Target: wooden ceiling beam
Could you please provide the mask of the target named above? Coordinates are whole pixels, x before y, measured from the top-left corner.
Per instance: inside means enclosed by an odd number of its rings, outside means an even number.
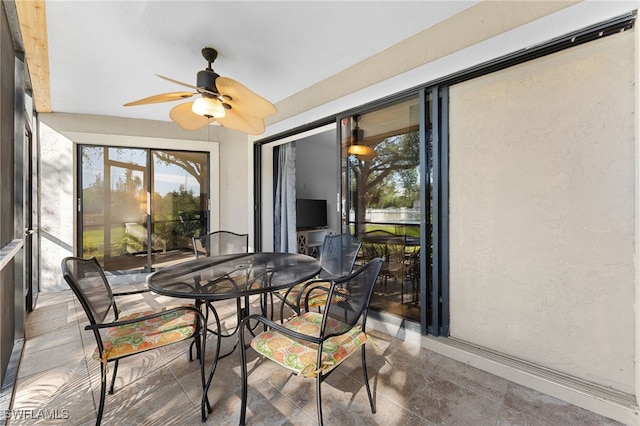
[[[48,51],[47,25],[46,20],[46,8],[44,0],[15,0],[16,9],[25,52],[25,58],[30,77],[33,94],[34,105],[37,112],[51,112],[50,72],[49,68]]]

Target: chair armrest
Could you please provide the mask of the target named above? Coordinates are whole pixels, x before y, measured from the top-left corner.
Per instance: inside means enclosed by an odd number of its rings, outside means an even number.
[[[150,292],[150,288],[143,288],[145,289],[140,289],[124,291],[120,292],[113,292],[113,296],[122,296],[138,294],[149,292]]]
[[[85,326],[85,330],[94,330],[112,327],[116,327],[135,323],[162,316],[171,313],[185,310],[192,311],[199,317],[201,321],[205,322],[205,318],[201,311],[194,306],[181,306],[173,308],[159,311],[149,315],[124,320],[92,325],[90,324]]]
[[[248,322],[251,320],[255,320],[264,324],[268,327],[290,337],[314,343],[319,344],[323,342],[319,337],[308,335],[291,330],[278,323],[275,322],[261,315],[257,314],[252,314],[244,319],[242,323],[243,326],[247,326]],[[241,335],[244,333],[238,333]],[[242,337],[241,340],[245,340]]]
[[[331,287],[331,282],[325,281],[321,284],[329,284],[329,286],[325,286],[320,284],[320,282],[314,284],[317,285],[306,286],[304,296],[304,302],[305,303],[301,304],[301,296],[303,295],[302,291],[298,296],[298,300],[297,302],[299,309],[303,309],[307,312],[309,312],[309,301],[312,297],[311,298],[311,294],[315,292],[323,292],[328,295],[330,291]]]
[[[296,303],[299,309],[301,307],[300,303],[305,296],[305,307],[308,300],[308,292],[314,289],[319,288],[324,288],[323,284],[327,284],[331,285],[331,279],[323,278],[325,279],[317,278],[308,281],[301,287],[298,294]],[[290,291],[291,289],[287,290]]]
[[[305,296],[304,305],[305,312],[309,312],[309,300],[313,297],[318,297],[316,296],[311,296],[311,293],[316,292],[322,292],[326,293],[326,298],[324,302],[325,309],[329,302],[333,305],[344,306],[344,303],[350,300],[357,299],[347,292],[331,291],[333,287],[326,287],[320,286],[318,287],[314,287],[308,290]],[[344,334],[343,332],[329,335],[325,335],[324,338],[326,338],[339,335]],[[348,310],[348,305],[344,307]],[[329,294],[332,296],[329,299]]]

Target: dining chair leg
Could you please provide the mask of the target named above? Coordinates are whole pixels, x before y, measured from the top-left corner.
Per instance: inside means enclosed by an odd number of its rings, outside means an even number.
[[[366,354],[365,349],[366,345],[362,345],[361,348],[362,363],[362,367],[365,385],[367,392],[371,408],[372,413],[375,414],[376,410],[375,404],[370,387],[369,382],[368,374],[366,364]]]
[[[117,372],[119,363],[119,360],[115,360],[113,364],[113,371],[110,385],[109,392],[110,395],[114,393],[114,388],[116,377]]]
[[[321,393],[321,391],[322,375],[323,374],[319,373],[316,377],[316,391],[317,409],[318,425],[321,426],[323,425],[322,404]]]
[[[240,349],[241,383],[241,407],[239,423],[240,426],[244,426],[245,424],[247,403],[248,384],[246,358],[246,350],[245,345],[244,330],[245,322],[243,319],[242,326],[238,329],[239,337],[238,335]]]
[[[97,416],[96,422],[96,426],[100,426],[103,414],[105,401],[106,387],[107,385],[106,380],[107,368],[104,362],[100,362],[101,368],[101,387],[100,398]]]
[[[284,311],[285,303],[284,298],[286,297],[286,293],[282,298],[280,308],[280,323],[282,324],[284,321]]]

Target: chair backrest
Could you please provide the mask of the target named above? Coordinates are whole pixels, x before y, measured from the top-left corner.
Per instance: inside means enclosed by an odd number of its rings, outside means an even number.
[[[61,265],[63,277],[79,300],[91,324],[102,324],[113,307],[115,318],[117,318],[117,312],[112,291],[103,271],[98,262],[94,257],[86,259],[75,257],[68,257],[63,259]]]
[[[324,240],[320,256],[320,260],[322,268],[320,274],[320,278],[332,278],[345,276],[352,272],[356,259],[362,243],[356,239],[349,233],[343,233],[336,235],[327,235]]]
[[[197,258],[227,254],[244,253],[248,252],[248,234],[240,234],[229,231],[216,231],[193,239],[194,252]]]
[[[385,256],[390,267],[394,267],[403,266],[405,262],[406,238],[405,236],[397,236],[389,239],[385,244],[385,248],[386,252]]]
[[[404,260],[404,253],[406,242],[406,236],[394,234],[384,230],[374,230],[365,233],[363,237],[363,253],[366,261],[378,257],[385,257],[387,264],[401,264]]]
[[[364,237],[365,241],[368,237],[387,237],[385,238],[391,237],[395,237],[398,235],[393,233],[392,232],[381,229],[375,229],[377,230],[368,231],[364,233]]]
[[[323,337],[332,332],[337,334],[345,332],[361,322],[363,332],[366,325],[366,319],[373,289],[385,259],[377,258],[368,262],[350,275],[334,280],[330,289],[324,311],[322,330]]]

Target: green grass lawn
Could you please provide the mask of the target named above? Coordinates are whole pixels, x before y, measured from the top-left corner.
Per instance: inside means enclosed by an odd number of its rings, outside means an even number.
[[[366,224],[365,232],[380,230],[392,233],[398,235],[405,235],[409,237],[420,238],[420,225],[395,225],[373,224]],[[355,230],[354,224],[349,228],[353,234]]]
[[[102,228],[97,229],[87,230],[83,231],[83,256],[94,256],[99,259],[104,259],[104,233]],[[119,244],[125,236],[125,231],[123,226],[115,226],[111,228],[111,248],[113,253],[117,253],[121,249]]]

